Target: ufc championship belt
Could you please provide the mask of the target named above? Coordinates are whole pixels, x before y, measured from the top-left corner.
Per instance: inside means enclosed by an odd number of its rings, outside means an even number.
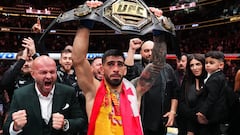
[[[49,32],[52,26],[56,23],[61,23],[74,20],[92,20],[103,23],[109,27],[113,29],[119,33],[128,34],[144,35],[153,31],[151,30],[156,30],[168,32],[173,35],[175,35],[174,26],[170,20],[164,21],[159,20],[149,9],[149,7],[141,0],[106,0],[100,7],[94,8],[89,7],[86,5],[79,5],[78,7],[66,12],[61,14],[55,19],[52,22],[45,31],[41,37],[39,41],[40,42],[45,35],[45,34]]]

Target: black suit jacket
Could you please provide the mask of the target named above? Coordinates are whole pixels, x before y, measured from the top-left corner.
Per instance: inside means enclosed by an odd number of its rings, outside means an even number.
[[[165,125],[163,124],[167,121],[163,117],[163,116],[166,112],[170,111],[171,105],[171,100],[173,99],[177,99],[177,92],[179,88],[175,74],[173,69],[169,64],[165,64],[163,69],[160,71],[159,76],[156,81],[153,85],[148,92],[146,92],[142,98],[141,107],[141,114],[143,126],[144,129],[148,129],[154,131],[160,130],[159,129],[159,127],[164,127]]]
[[[40,105],[39,99],[34,84],[29,84],[31,85],[24,86],[14,91],[14,94],[12,100],[8,117],[6,122],[4,125],[4,134],[8,134],[10,125],[12,121],[12,113],[17,111],[20,110],[25,109],[27,114],[27,123],[20,134],[29,135],[43,135],[43,122],[41,114]],[[57,83],[56,83],[53,97],[52,112],[53,113],[59,112],[59,113],[63,114],[65,119],[69,120],[69,129],[66,133],[62,130],[56,130],[52,128],[52,117],[49,122],[50,134],[54,135],[58,135],[67,134],[71,132],[77,132],[82,130],[87,124],[87,120],[84,114],[80,108],[79,102],[78,101],[75,95],[75,92],[73,88],[69,86]]]
[[[204,89],[203,93],[203,97],[205,94],[205,100],[199,111],[205,115],[209,121],[209,124],[214,123],[220,123],[225,120],[225,119],[227,115],[227,111],[225,91],[225,82],[226,82],[224,73],[222,72],[224,71],[220,71],[213,73],[208,79],[203,88]]]

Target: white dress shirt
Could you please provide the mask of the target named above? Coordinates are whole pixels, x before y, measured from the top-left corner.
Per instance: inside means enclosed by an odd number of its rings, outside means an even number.
[[[51,117],[52,113],[52,103],[53,95],[55,87],[55,85],[54,85],[52,90],[50,92],[47,97],[42,95],[39,90],[36,84],[35,82],[35,88],[39,99],[41,112],[42,117],[46,123],[47,125]],[[10,135],[16,135],[21,132],[23,131],[21,130],[17,131],[17,132],[13,130],[13,126],[14,122],[12,122],[10,126],[9,131]]]
[[[36,85],[35,83],[35,88],[37,92],[40,104],[41,109],[41,113],[42,117],[46,123],[47,125],[51,117],[52,113],[52,102],[53,96],[55,85],[54,86],[52,90],[50,92],[47,97],[42,95]]]

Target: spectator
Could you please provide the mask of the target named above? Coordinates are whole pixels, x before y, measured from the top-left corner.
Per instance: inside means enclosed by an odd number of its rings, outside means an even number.
[[[166,50],[162,49],[162,54],[163,60],[161,61],[162,67],[160,73],[156,74],[157,78],[156,82],[153,85],[148,92],[146,92],[142,98],[141,105],[141,114],[144,131],[144,135],[166,134],[168,126],[173,126],[174,121],[177,108],[177,95],[178,85],[176,77],[173,69],[169,64],[165,63],[165,58],[164,54],[166,54]],[[127,77],[132,78],[136,77],[140,75],[146,63],[151,62],[152,55],[151,57],[151,52],[155,45],[153,41],[148,41],[142,44],[142,42],[139,38],[135,38],[130,40],[128,52],[128,56],[125,61],[125,63],[128,67],[128,71],[135,71],[133,72],[127,72]],[[141,53],[142,59],[141,64],[134,64],[134,55],[137,49],[141,47],[142,46],[141,50],[146,53]],[[166,45],[162,47],[166,49]],[[151,44],[145,44],[149,42]],[[147,53],[148,51],[148,55],[144,55]],[[161,107],[155,107],[160,106]]]
[[[26,48],[25,49],[21,51],[19,51],[16,57],[17,61],[17,62],[8,69],[4,74],[1,81],[1,86],[3,86],[5,90],[6,89],[11,99],[13,92],[14,89],[19,88],[24,85],[29,84],[33,82],[33,80],[30,74],[32,61],[33,61],[33,58],[37,57],[35,46],[34,42],[32,38],[28,37],[29,38],[24,38],[22,42],[23,42],[22,46]]]
[[[48,134],[57,135],[71,133],[75,133],[80,130],[87,125],[87,121],[83,117],[83,113],[82,113],[73,88],[62,84],[56,83],[57,76],[56,71],[56,65],[55,61],[47,56],[44,55],[37,58],[33,61],[31,74],[35,81],[35,83],[30,84],[15,90],[11,104],[10,111],[9,115],[5,124],[4,125],[4,134],[16,134],[20,133],[25,134],[33,134],[37,135]]]
[[[225,76],[223,72],[224,62],[224,55],[222,52],[218,51],[209,51],[205,56],[205,68],[208,74],[206,79],[204,81],[205,83],[203,87],[203,95],[206,95],[204,102],[202,104],[199,109],[198,113],[196,113],[198,121],[201,124],[207,125],[205,129],[201,131],[206,135],[219,135],[221,131],[220,130],[220,124],[226,120],[228,110],[227,110],[225,94],[225,89],[227,84],[226,81]]]
[[[140,75],[142,71],[146,66],[148,64],[151,62],[152,51],[154,44],[154,42],[149,40],[143,43],[139,38],[134,39],[130,40],[128,52],[127,56],[128,56],[125,62],[125,63],[127,66],[127,73],[126,78],[129,80],[131,80],[139,76],[141,76]],[[141,61],[134,63],[134,59],[127,59],[129,58],[133,58],[135,52],[140,48]],[[136,44],[131,48],[130,46],[133,44]]]
[[[179,59],[176,59],[176,64],[177,64],[175,72],[176,76],[178,80],[179,85],[181,85],[183,80],[184,74],[185,76],[187,61],[187,54],[186,53],[182,53],[180,61]]]
[[[91,62],[91,66],[92,72],[94,76],[97,80],[101,81],[103,77],[102,62],[102,58],[100,57],[95,57]]]
[[[71,50],[71,53],[73,48],[72,45],[68,45],[66,46],[65,46],[64,50]]]
[[[2,91],[1,89],[3,96],[3,113],[2,117],[3,119],[3,123],[5,122],[6,118],[8,115],[9,106],[14,90],[23,86],[31,83],[34,81],[31,75],[30,76],[32,62],[34,58],[35,58],[39,55],[36,52],[34,41],[32,38],[28,37],[29,38],[24,38],[22,41],[22,45],[24,48],[25,49],[18,52],[16,57],[17,61],[7,70],[5,72],[0,81],[0,86],[2,86]]]
[[[61,51],[61,54],[59,60],[59,64],[61,64],[57,66],[57,79],[59,83],[61,83],[66,84],[75,88],[78,87],[77,84],[77,82],[75,72],[72,66],[72,51],[67,49],[65,49]]]
[[[204,65],[205,63],[205,59],[204,55],[200,54],[191,54],[193,55],[189,55],[187,64],[186,69],[186,74],[183,81],[180,92],[181,92],[179,101],[178,112],[178,123],[180,123],[179,128],[181,132],[179,132],[179,135],[200,135],[203,127],[205,126],[203,124],[203,126],[198,123],[196,113],[198,112],[199,108],[202,103],[204,99],[204,95],[202,94],[203,92],[204,79],[205,79],[207,73],[206,73]]]
[[[72,66],[72,51],[68,49],[65,49],[61,51],[60,59],[59,60],[59,64],[61,64],[57,66],[57,82],[68,85],[74,88],[79,102],[80,102],[80,106],[81,110],[85,113],[85,118],[87,122],[87,117],[85,112],[86,110],[85,104],[85,100],[84,96],[77,83],[77,78],[75,72],[75,71]],[[82,131],[81,130],[80,134],[86,134],[87,128],[87,127]]]
[[[188,60],[187,56],[188,57],[186,53],[182,53],[179,61],[179,59],[176,59],[176,65],[175,74],[178,81],[179,86],[183,85],[182,84],[182,82],[186,72],[187,58]],[[176,119],[177,123],[176,121],[178,129],[178,135],[184,135],[187,133],[181,133],[185,131],[185,129],[180,129],[185,126],[185,123],[183,119],[179,116]],[[181,91],[181,89],[179,89],[180,91],[178,92],[180,96]]]

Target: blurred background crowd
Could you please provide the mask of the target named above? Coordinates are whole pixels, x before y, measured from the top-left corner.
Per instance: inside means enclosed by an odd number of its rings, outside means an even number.
[[[205,53],[210,50],[219,50],[227,54],[239,54],[240,46],[240,25],[239,21],[240,11],[240,4],[239,0],[217,0],[219,1],[211,0],[167,0],[169,1],[161,0],[156,1],[154,0],[145,0],[145,3],[149,6],[153,6],[162,9],[165,16],[169,17],[175,25],[178,42],[182,52],[189,53]],[[16,52],[22,49],[21,40],[25,37],[32,36],[31,26],[36,22],[36,18],[40,18],[43,32],[52,21],[55,18],[61,13],[76,7],[79,5],[84,3],[84,1],[74,0],[53,0],[49,1],[37,0],[1,0],[0,3],[1,10],[0,11],[0,25],[1,29],[0,34],[0,52]],[[96,23],[92,31],[90,45],[90,52],[103,52],[111,48],[116,48],[126,52],[128,48],[129,39],[137,35],[119,35],[108,27],[100,23]],[[72,45],[75,31],[79,23],[78,21],[71,21],[66,23],[56,24],[53,28],[54,31],[47,35],[44,41],[48,52],[60,52],[67,45]],[[237,59],[231,59],[226,61],[226,73],[230,80],[235,74],[235,70],[239,65],[239,58]],[[43,10],[47,10],[51,11],[51,15],[26,14],[24,10],[30,8],[34,9]],[[0,65],[0,76],[9,67],[7,66],[13,62],[10,61],[5,61],[1,60]],[[179,7],[184,4],[187,8],[171,11],[169,10],[171,6]],[[174,49],[170,46],[168,46],[168,54],[174,54]],[[193,2],[197,3],[195,7],[188,8],[188,5]],[[149,35],[145,35],[139,38],[148,39]]]
[[[143,0],[150,7],[156,7],[163,10],[163,15],[169,17],[175,25],[177,41],[180,47],[181,52],[189,54],[196,53],[200,53],[204,54],[212,50],[216,50],[221,51],[225,54],[234,57],[227,57],[225,63],[224,72],[230,85],[233,87],[235,75],[240,66],[240,0]],[[59,14],[72,9],[85,2],[84,0],[0,0],[0,54],[6,52],[12,52],[17,53],[18,51],[23,49],[22,44],[22,39],[26,37],[39,37],[46,29],[49,25]],[[153,36],[149,34],[141,36],[137,35],[127,35],[116,32],[104,24],[96,22],[91,32],[89,52],[96,53],[102,53],[109,49],[113,48],[127,52],[129,45],[129,39],[137,37],[143,40],[148,40]],[[79,25],[79,21],[70,21],[63,23],[57,24],[53,26],[49,34],[47,34],[42,45],[46,47],[46,52],[53,53],[59,53],[67,46],[73,44],[76,29]],[[0,81],[3,74],[15,61],[2,59],[0,57]],[[32,31],[32,26],[36,23],[37,19],[40,19],[42,30],[40,34],[37,34]],[[168,54],[175,54],[175,50],[172,44],[168,44]],[[176,58],[171,59],[167,58],[167,62],[176,68]],[[37,12],[27,13],[25,12],[29,9]],[[48,14],[44,11],[49,11],[52,13]]]

